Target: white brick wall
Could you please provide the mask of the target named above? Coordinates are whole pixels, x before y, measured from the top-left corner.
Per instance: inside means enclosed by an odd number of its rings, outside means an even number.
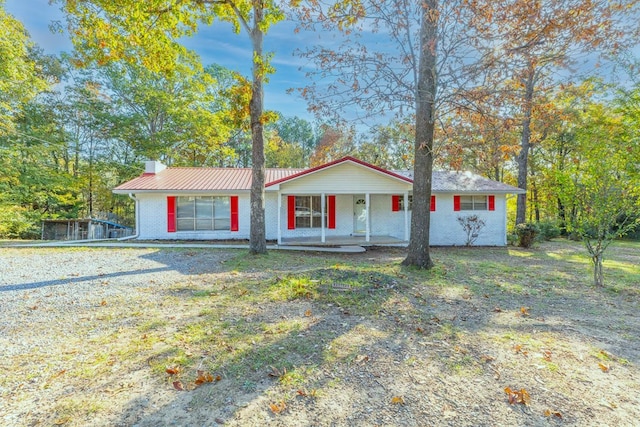
[[[139,239],[198,240],[249,239],[250,217],[249,213],[250,201],[248,194],[241,194],[238,199],[239,211],[239,230],[235,232],[223,230],[209,231],[185,231],[167,232],[167,195],[159,194],[135,194],[139,202],[140,215],[139,234]]]
[[[456,217],[476,214],[486,222],[486,226],[481,230],[474,245],[499,246],[506,245],[506,199],[504,195],[495,195],[495,211],[453,211],[453,194],[436,194],[436,211],[431,213],[430,241],[432,245],[461,246],[465,244],[466,236],[458,222]],[[171,233],[167,232],[167,196],[160,194],[137,194],[141,219],[139,229],[141,239],[219,240],[226,239],[249,239],[250,229],[250,194],[239,194],[239,231],[179,231]],[[370,194],[370,217],[371,235],[391,236],[404,240],[405,211],[392,212],[391,194]],[[336,229],[325,229],[325,236],[350,236],[354,230],[353,194],[337,194],[336,199]],[[266,236],[268,240],[276,240],[278,223],[277,212],[277,192],[266,192],[265,197],[265,210]],[[287,230],[287,202],[286,195],[282,195],[280,219],[282,238],[320,236],[321,230],[317,228],[300,228],[293,230]]]

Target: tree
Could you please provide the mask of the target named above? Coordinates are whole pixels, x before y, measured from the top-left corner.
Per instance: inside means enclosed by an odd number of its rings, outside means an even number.
[[[437,0],[426,0],[422,6],[419,49],[420,54],[416,92],[415,97],[416,105],[413,192],[413,211],[411,219],[411,236],[407,258],[403,261],[403,265],[412,265],[428,269],[434,267],[429,252],[430,201],[432,182],[433,154],[433,147],[436,115],[435,106],[438,86],[436,53],[438,38],[438,13]]]
[[[309,165],[309,161],[316,144],[316,138],[312,124],[308,121],[295,116],[293,117],[279,117],[270,127],[276,129],[278,134],[283,142],[293,146],[297,146],[300,155],[298,159],[291,158],[291,163],[287,166],[292,167],[304,167]]]
[[[572,161],[558,177],[561,198],[565,206],[571,206],[574,212],[569,218],[567,226],[569,231],[579,236],[583,241],[590,255],[594,268],[594,282],[596,286],[604,287],[603,264],[605,251],[615,238],[621,237],[640,225],[640,149],[636,135],[625,130],[625,120],[621,114],[608,115],[605,105],[593,104],[586,107],[582,119],[582,123],[576,131],[576,135],[579,151],[573,154]],[[633,130],[637,132],[637,126]]]
[[[629,43],[635,43],[637,31],[636,19],[638,0],[629,0],[612,2],[608,0],[511,0],[498,2],[490,0],[468,0],[467,4],[478,17],[478,28],[481,36],[478,40],[486,43],[484,50],[485,63],[491,73],[501,75],[507,100],[512,99],[521,128],[521,134],[519,152],[516,158],[518,170],[518,187],[527,190],[529,158],[534,110],[541,97],[539,95],[553,89],[559,82],[552,73],[559,70],[573,70],[579,57],[599,52],[602,56],[619,50]],[[527,195],[518,194],[516,224],[523,223],[526,219]]]
[[[317,63],[318,71],[308,73],[314,82],[300,92],[311,101],[311,110],[322,116],[341,115],[347,119],[364,122],[391,116],[402,121],[409,116],[414,122],[413,148],[414,172],[413,203],[409,252],[404,264],[428,269],[433,265],[429,253],[429,238],[431,178],[434,156],[434,134],[437,121],[451,108],[458,92],[473,80],[471,58],[477,57],[469,40],[475,33],[473,26],[474,17],[463,4],[463,0],[445,2],[434,0],[413,1],[407,0],[376,1],[363,0],[346,2],[328,6],[320,1],[311,1],[312,11],[302,9],[304,15],[314,17],[308,25],[314,27],[318,17],[323,28],[342,31],[342,43],[336,47],[318,46],[301,54]]]
[[[68,14],[68,21],[76,51],[85,59],[79,61],[79,65],[84,65],[86,60],[93,60],[99,65],[122,59],[129,62],[139,63],[151,70],[171,74],[178,57],[188,57],[188,52],[179,42],[179,38],[196,32],[199,23],[210,24],[216,19],[232,23],[236,32],[243,30],[249,35],[253,50],[252,65],[251,97],[249,106],[252,141],[252,162],[250,253],[266,253],[264,203],[265,164],[263,129],[263,84],[268,74],[273,71],[269,64],[269,56],[263,52],[263,38],[269,27],[285,17],[275,0],[191,0],[167,3],[163,0],[138,1],[132,0],[95,0],[79,2],[71,0],[57,0],[64,4],[63,10]]]
[[[2,35],[0,39],[0,85],[0,136],[14,131],[14,119],[21,110],[22,106],[40,92],[46,89],[48,85],[41,72],[41,64],[34,58],[35,54],[34,46],[22,24],[4,10],[4,0],[0,0],[0,28],[2,28]]]

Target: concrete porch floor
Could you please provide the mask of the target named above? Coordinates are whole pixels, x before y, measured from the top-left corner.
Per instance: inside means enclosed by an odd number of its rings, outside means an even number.
[[[312,237],[282,238],[281,246],[352,246],[374,246],[383,245],[404,246],[408,245],[408,242],[391,236],[370,236],[369,242],[365,241],[365,236],[326,236],[325,242],[321,242],[321,238],[317,235]]]

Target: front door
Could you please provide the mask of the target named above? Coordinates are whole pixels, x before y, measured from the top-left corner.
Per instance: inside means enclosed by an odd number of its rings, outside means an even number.
[[[366,200],[364,195],[355,195],[353,200],[354,212],[354,234],[366,234],[367,211],[366,206]]]

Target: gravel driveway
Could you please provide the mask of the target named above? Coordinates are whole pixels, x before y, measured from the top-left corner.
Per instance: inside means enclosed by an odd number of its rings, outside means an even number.
[[[50,386],[52,372],[65,372],[69,368],[59,362],[62,352],[76,359],[82,359],[82,342],[106,336],[132,321],[127,314],[136,310],[126,301],[139,299],[142,292],[146,302],[161,306],[166,294],[157,290],[190,281],[191,276],[217,272],[222,262],[236,252],[219,250],[197,251],[178,249],[140,249],[118,248],[103,249],[71,248],[50,249],[22,248],[0,249],[0,348],[2,352],[0,359],[0,372],[15,372],[16,366],[25,365],[34,373],[26,378],[0,378],[0,400],[4,408],[0,417],[0,426],[23,425],[25,415],[40,420],[44,415],[26,414],[34,410],[22,408],[37,407],[39,402],[30,402],[33,390]],[[106,316],[99,308],[119,310]],[[69,389],[64,393],[71,394],[82,390]]]

